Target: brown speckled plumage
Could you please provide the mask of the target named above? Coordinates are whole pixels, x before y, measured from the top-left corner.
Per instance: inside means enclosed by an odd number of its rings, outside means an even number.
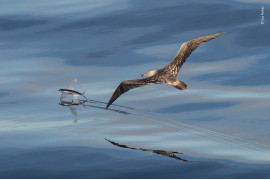
[[[140,87],[149,85],[156,84],[166,83],[171,85],[178,89],[182,90],[186,90],[187,89],[187,85],[183,82],[179,80],[176,78],[180,68],[192,52],[202,44],[220,36],[224,34],[225,33],[217,33],[219,34],[215,34],[198,38],[187,42],[183,43],[175,57],[167,66],[161,69],[157,70],[155,74],[154,75],[147,78],[132,80],[126,80],[120,83],[120,84],[115,91],[109,101],[106,107],[106,109],[120,96],[126,92],[132,89]]]

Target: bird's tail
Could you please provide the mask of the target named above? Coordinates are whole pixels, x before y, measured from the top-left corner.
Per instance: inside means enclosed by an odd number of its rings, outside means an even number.
[[[177,79],[174,80],[176,81],[168,82],[168,84],[169,84],[180,90],[187,90],[187,86],[184,82]]]

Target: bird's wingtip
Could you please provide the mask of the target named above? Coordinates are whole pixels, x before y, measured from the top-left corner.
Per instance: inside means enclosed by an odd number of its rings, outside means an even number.
[[[226,34],[228,32],[223,32],[221,33],[217,33],[220,35]]]

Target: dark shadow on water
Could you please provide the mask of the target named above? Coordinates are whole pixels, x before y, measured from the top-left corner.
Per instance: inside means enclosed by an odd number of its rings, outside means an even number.
[[[132,114],[130,113],[125,111],[114,109],[107,109],[104,107],[92,105],[85,105],[83,106],[89,107],[101,109],[107,110],[115,112],[122,114],[128,115],[126,114]]]
[[[133,110],[137,110],[134,108],[125,106],[113,104],[111,106],[121,107]],[[105,102],[94,100],[88,100],[89,103],[94,102],[95,103],[99,103],[107,105],[107,103]],[[109,110],[108,108],[107,110]]]
[[[2,97],[8,95],[8,93],[4,92],[0,92],[0,97]]]
[[[36,18],[34,19],[33,17],[25,15],[23,16],[16,15],[10,16],[12,15],[8,15],[4,16],[1,16],[0,19],[0,31],[8,31],[17,30],[34,27],[40,25],[44,24],[48,22],[48,20],[40,18]]]
[[[105,140],[116,146],[123,148],[125,148],[135,150],[145,151],[149,151],[155,154],[159,154],[165,156],[178,160],[185,162],[189,162],[187,161],[189,160],[183,159],[175,155],[176,154],[182,154],[184,153],[175,152],[160,150],[154,150],[150,149],[138,148],[129,147],[123,144],[120,144],[113,141],[111,141],[106,138],[105,139]]]

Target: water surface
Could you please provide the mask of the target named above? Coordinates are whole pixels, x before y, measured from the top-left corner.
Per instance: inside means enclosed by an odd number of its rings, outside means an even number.
[[[268,35],[269,25],[268,9],[270,4],[266,1],[173,1],[131,1],[127,0],[101,1],[81,1],[1,1],[0,14],[0,57],[1,61],[0,84],[0,140],[1,178],[270,178],[268,173],[270,159],[269,108],[270,71],[269,52],[270,40]],[[228,33],[203,45],[193,52],[181,69],[178,78],[188,84],[188,92],[178,90],[165,84],[135,89],[121,96],[108,110],[104,109],[113,92],[120,82],[126,79],[135,79],[145,72],[163,67],[171,61],[183,42],[199,37],[220,32]],[[76,89],[80,92],[86,91],[86,96],[92,101],[74,105],[60,105],[58,89],[66,87],[75,77],[79,78]],[[261,24],[261,9],[264,5],[264,24]],[[174,158],[163,152],[177,152]],[[70,97],[65,102],[72,102]]]

